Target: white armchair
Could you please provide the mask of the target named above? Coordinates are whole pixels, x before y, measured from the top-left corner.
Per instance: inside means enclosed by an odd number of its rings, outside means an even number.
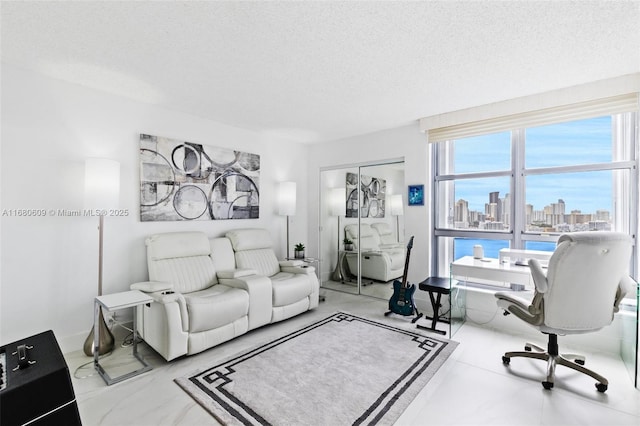
[[[626,234],[608,232],[578,232],[563,235],[559,238],[557,247],[550,260],[546,275],[538,260],[531,259],[529,263],[535,286],[534,299],[530,302],[505,292],[496,293],[498,305],[505,310],[505,314],[511,313],[548,336],[547,351],[533,344],[527,343],[524,351],[506,352],[502,358],[505,365],[514,357],[524,357],[547,361],[547,378],[542,383],[545,389],[551,389],[554,385],[554,374],[556,365],[562,365],[597,379],[596,387],[599,392],[605,392],[609,384],[606,378],[584,367],[584,356],[559,354],[557,335],[563,335],[593,332],[609,325],[618,309],[620,302],[627,292],[634,291],[635,284],[628,275],[632,246],[632,239]]]
[[[380,248],[385,249],[400,249],[404,248],[405,244],[399,241],[399,236],[397,240],[392,229],[387,222],[379,222],[377,223],[372,223],[371,228],[376,232],[377,232],[380,243]]]
[[[403,276],[405,257],[405,249],[396,245],[390,246],[381,245],[378,233],[368,224],[351,224],[345,226],[345,236],[353,241],[356,251],[360,246],[361,272],[362,277],[384,282]],[[347,253],[346,258],[349,269],[355,273],[358,269],[358,256],[355,251],[354,253]]]
[[[130,289],[137,289],[147,293],[153,297],[153,302],[138,310],[138,327],[141,338],[167,360],[196,353],[231,339],[248,331],[249,294],[245,290],[219,283],[211,254],[210,242],[204,233],[196,232],[177,232],[154,235],[146,240],[149,277],[150,281],[132,284]]]
[[[277,322],[317,307],[319,302],[319,283],[313,267],[304,265],[303,261],[278,261],[273,249],[269,232],[263,229],[238,229],[226,233],[235,253],[236,268],[256,270],[259,275],[267,276],[271,281],[272,290],[271,301],[271,322]]]

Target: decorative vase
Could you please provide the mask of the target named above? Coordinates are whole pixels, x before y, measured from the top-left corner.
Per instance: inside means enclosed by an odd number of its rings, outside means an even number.
[[[115,341],[114,337],[106,323],[102,312],[102,308],[100,308],[98,326],[99,335],[98,348],[98,354],[103,355],[113,350]],[[93,342],[94,343],[94,325],[86,339],[83,346],[84,353],[88,356],[93,356],[94,352]]]
[[[304,259],[305,255],[305,253],[302,249],[302,251],[295,250],[297,251],[294,251],[294,255],[296,259]]]

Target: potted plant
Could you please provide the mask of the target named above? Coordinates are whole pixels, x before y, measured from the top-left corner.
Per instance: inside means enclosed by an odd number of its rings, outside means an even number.
[[[302,243],[299,243],[295,245],[294,250],[294,257],[298,259],[303,259],[305,256],[305,251],[304,253],[305,247],[306,246]]]
[[[346,237],[343,240],[344,247],[345,251],[351,251],[354,249],[353,242],[353,241]]]

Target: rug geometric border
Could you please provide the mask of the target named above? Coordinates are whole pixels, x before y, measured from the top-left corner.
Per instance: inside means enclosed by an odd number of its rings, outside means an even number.
[[[407,368],[399,373],[397,379],[375,398],[364,412],[359,413],[353,421],[352,425],[371,424],[392,424],[415,396],[453,351],[458,343],[451,340],[424,335],[418,332],[402,329],[344,312],[338,312],[293,332],[230,358],[214,366],[185,377],[174,379],[180,386],[223,424],[262,425],[272,424],[252,408],[249,402],[242,401],[227,389],[233,381],[233,376],[242,363],[288,341],[332,322],[355,321],[364,323],[371,326],[380,327],[404,336],[422,350],[420,356]],[[424,376],[427,370],[431,371],[432,375]],[[403,400],[402,407],[395,406]],[[413,395],[406,395],[411,388]]]

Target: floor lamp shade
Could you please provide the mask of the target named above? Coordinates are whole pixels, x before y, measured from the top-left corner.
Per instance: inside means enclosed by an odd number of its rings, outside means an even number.
[[[403,204],[402,195],[400,194],[395,194],[390,196],[389,204],[390,210],[391,215],[395,216],[399,216],[403,215]]]
[[[84,203],[86,208],[95,209],[106,209],[119,207],[120,173],[120,164],[116,161],[108,159],[94,158],[85,159],[85,190]]]
[[[330,203],[330,214],[333,216],[346,216],[346,192],[345,188],[334,188],[331,190]]]
[[[296,213],[296,182],[280,182],[278,190],[278,210],[280,215],[289,216],[294,216]]]
[[[391,216],[396,216],[396,236],[399,242],[401,241],[399,227],[399,216],[403,216],[403,202],[401,194],[394,194],[389,197],[389,207]]]

